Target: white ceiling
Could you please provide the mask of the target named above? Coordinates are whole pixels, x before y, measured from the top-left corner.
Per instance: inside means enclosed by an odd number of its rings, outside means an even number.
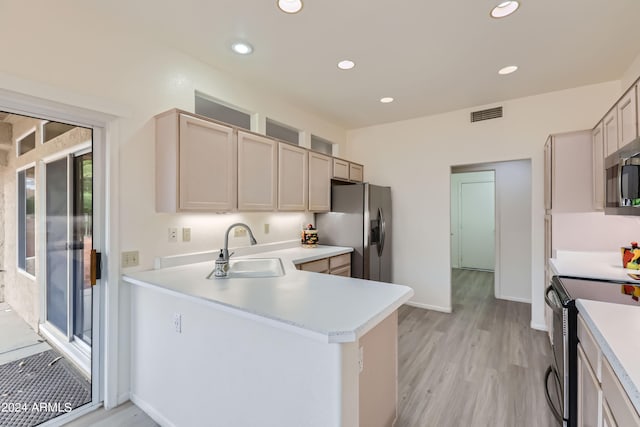
[[[149,0],[93,2],[100,13],[108,13],[124,25],[135,26],[216,67],[253,82],[256,87],[267,86],[293,101],[347,128],[352,128],[416,117],[571,87],[619,79],[640,51],[640,0],[521,0],[521,7],[514,15],[498,21],[489,17],[490,9],[501,0],[410,0],[402,1],[364,0],[304,0],[304,9],[296,15],[287,15],[277,9],[275,0],[193,0],[167,1]],[[248,40],[256,48],[252,55],[244,57],[231,53],[228,46],[236,39]],[[357,66],[351,71],[340,71],[335,64],[345,57],[354,60]],[[510,64],[518,65],[520,70],[510,76],[498,76],[497,69]],[[382,104],[377,100],[385,95],[395,97],[395,103]]]

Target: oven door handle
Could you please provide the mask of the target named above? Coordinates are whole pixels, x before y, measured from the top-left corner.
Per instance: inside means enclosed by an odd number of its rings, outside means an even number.
[[[546,288],[545,292],[545,296],[544,296],[546,304],[551,308],[554,313],[558,313],[558,314],[562,313],[562,307],[558,302],[552,301],[550,297],[549,298],[549,293],[551,292],[555,293],[551,285]]]

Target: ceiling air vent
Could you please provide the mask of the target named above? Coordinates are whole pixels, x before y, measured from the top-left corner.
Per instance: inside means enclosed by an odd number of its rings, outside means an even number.
[[[501,107],[497,107],[479,111],[471,112],[471,122],[474,122],[499,118],[503,117],[503,108]]]

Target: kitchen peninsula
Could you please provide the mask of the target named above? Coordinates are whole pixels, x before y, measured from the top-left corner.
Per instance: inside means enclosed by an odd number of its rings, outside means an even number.
[[[396,417],[397,381],[397,309],[414,294],[410,287],[297,270],[295,265],[351,252],[351,248],[323,247],[304,249],[298,246],[255,254],[247,257],[280,258],[286,271],[282,277],[207,279],[214,263],[209,261],[128,274],[122,278],[131,285],[132,323],[132,400],[162,425],[279,426],[391,426]]]

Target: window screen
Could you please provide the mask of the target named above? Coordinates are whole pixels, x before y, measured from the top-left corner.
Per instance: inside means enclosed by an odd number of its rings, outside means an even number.
[[[311,149],[315,151],[331,155],[333,154],[333,144],[329,141],[319,137],[312,135],[311,138]]]
[[[250,130],[251,126],[251,118],[250,114],[240,111],[217,102],[205,97],[197,92],[195,98],[195,113],[204,116],[245,129]]]
[[[278,123],[268,118],[266,120],[266,135],[275,138],[292,143],[298,145],[299,143],[299,131],[293,128]]]

